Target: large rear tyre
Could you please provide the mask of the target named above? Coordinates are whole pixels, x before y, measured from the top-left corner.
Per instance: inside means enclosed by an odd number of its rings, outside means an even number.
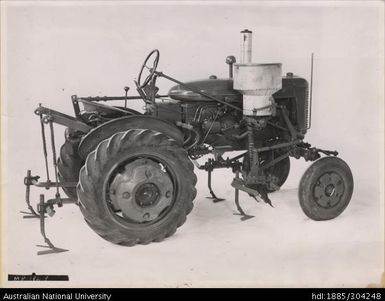
[[[310,218],[317,221],[333,219],[341,214],[349,204],[353,191],[353,177],[350,168],[342,159],[335,157],[325,157],[318,160],[309,167],[301,178],[299,189],[299,199],[301,207],[306,215]]]
[[[130,246],[137,244],[145,244],[155,241],[160,241],[171,235],[186,221],[186,217],[193,207],[193,200],[196,195],[195,185],[197,180],[193,170],[193,166],[185,150],[176,143],[176,141],[161,133],[151,130],[140,130],[136,129],[114,134],[108,139],[104,140],[87,156],[86,163],[80,172],[77,189],[80,202],[80,208],[88,225],[99,235],[112,243]]]

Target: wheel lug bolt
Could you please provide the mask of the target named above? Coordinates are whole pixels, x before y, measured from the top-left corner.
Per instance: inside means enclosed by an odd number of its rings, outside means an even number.
[[[169,191],[167,191],[165,195],[168,199],[171,195],[171,192]]]
[[[124,192],[122,196],[122,197],[126,199],[130,198],[130,196],[131,196],[129,192]]]
[[[143,219],[148,220],[150,218],[150,214],[149,213],[145,213],[143,216]]]

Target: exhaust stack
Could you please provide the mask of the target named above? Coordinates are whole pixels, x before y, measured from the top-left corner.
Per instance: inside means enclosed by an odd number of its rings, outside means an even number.
[[[252,62],[252,33],[253,32],[246,29],[242,31],[241,32],[241,41],[240,48],[241,52],[240,53],[240,63],[243,64],[248,64]]]
[[[260,64],[252,63],[252,32],[247,29],[241,32],[241,48],[240,63],[234,65],[234,89],[239,91],[243,96],[243,114],[247,116],[269,116],[274,114],[274,101],[272,95],[274,93],[282,88],[282,72],[281,63],[274,63]]]

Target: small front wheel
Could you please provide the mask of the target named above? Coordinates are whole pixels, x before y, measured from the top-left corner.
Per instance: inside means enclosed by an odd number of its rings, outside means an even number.
[[[306,215],[313,220],[330,220],[340,215],[348,205],[352,196],[354,183],[352,174],[350,168],[342,159],[335,157],[325,157],[318,160],[309,167],[301,178],[299,189],[299,199],[301,207]]]

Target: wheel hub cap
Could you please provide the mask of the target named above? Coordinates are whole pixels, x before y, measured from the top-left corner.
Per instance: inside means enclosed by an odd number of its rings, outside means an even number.
[[[137,204],[141,207],[146,207],[154,205],[160,198],[160,192],[158,188],[155,184],[151,183],[146,183],[139,186],[136,191],[135,198]]]
[[[174,191],[173,184],[169,175],[162,169],[161,165],[154,161],[149,159],[138,159],[127,164],[122,171],[116,174],[110,186],[109,196],[115,210],[121,210],[123,216],[139,223],[152,221],[158,217],[172,202]]]
[[[345,189],[344,185],[343,180],[339,174],[332,172],[330,173],[326,173],[319,177],[314,187],[313,195],[318,205],[325,208],[329,208],[337,205],[340,201],[344,193]]]

